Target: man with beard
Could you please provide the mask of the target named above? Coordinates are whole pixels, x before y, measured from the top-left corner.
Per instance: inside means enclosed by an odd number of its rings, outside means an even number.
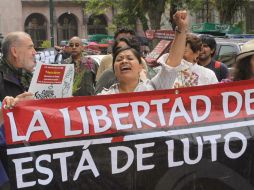
[[[223,79],[224,79],[228,78],[229,74],[227,66],[223,63],[215,60],[213,58],[214,53],[215,55],[216,47],[216,42],[214,38],[208,35],[203,35],[200,37],[202,41],[202,48],[200,54],[198,58],[198,64],[203,66],[214,71],[219,82],[220,81]]]
[[[69,45],[69,51],[71,55],[68,59],[64,60],[65,65],[66,64],[74,64],[75,70],[74,82],[73,87],[73,96],[79,96],[94,95],[95,81],[95,79],[98,67],[97,63],[91,58],[90,57],[86,57],[83,53],[83,49],[82,42],[80,38],[75,36],[70,39],[69,42],[68,47]]]
[[[0,61],[0,104],[3,100],[5,96],[16,96],[23,93],[28,89],[32,75],[35,65],[35,56],[36,52],[30,35],[24,32],[11,32],[3,39],[2,44],[2,53],[3,55]],[[0,151],[1,155],[0,168],[0,189],[10,189],[8,179],[5,170],[8,171],[8,166],[6,157],[5,141],[4,129],[2,125],[3,123],[2,113],[0,110],[0,125],[1,123],[0,132]],[[31,93],[26,92],[25,95],[31,96]],[[2,166],[1,160],[3,162]],[[5,167],[4,171],[3,165]]]
[[[0,101],[2,101],[5,96],[16,96],[22,93],[28,89],[32,75],[32,72],[35,66],[35,56],[36,52],[34,48],[34,45],[31,38],[27,33],[23,32],[12,32],[7,35],[3,40],[2,45],[2,51],[3,55],[0,61]]]

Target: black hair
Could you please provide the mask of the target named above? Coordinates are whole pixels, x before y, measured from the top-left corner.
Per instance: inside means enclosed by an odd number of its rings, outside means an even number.
[[[114,43],[112,50],[113,57],[113,61],[112,66],[114,72],[114,65],[117,55],[123,51],[127,50],[131,50],[135,57],[138,59],[140,65],[141,63],[141,57],[140,46],[139,42],[135,36],[129,38],[123,37],[121,38],[116,40]],[[124,42],[128,45],[124,47],[117,47],[118,43],[121,43],[119,42]]]
[[[199,51],[201,51],[202,45],[201,39],[197,36],[193,34],[187,34],[186,39],[186,45],[189,44],[192,51],[195,53]]]
[[[128,45],[127,46],[134,48],[136,51],[140,52],[140,44],[138,40],[134,35],[133,37],[127,38],[128,37],[123,37],[119,39],[115,40],[114,44],[113,45],[112,49],[113,55],[117,50],[118,49],[119,49],[118,45],[120,42],[124,42]]]
[[[209,49],[214,50],[214,53],[211,55],[213,56],[216,50],[216,46],[217,44],[214,38],[215,37],[213,37],[209,35],[204,35],[206,34],[202,35],[201,34],[200,38],[202,42],[202,44],[206,44],[211,48]]]
[[[122,28],[118,30],[117,30],[114,35],[114,39],[116,40],[118,35],[122,33],[127,34],[129,33],[130,34],[133,36],[135,36],[135,31],[134,31],[131,29],[126,28]]]
[[[117,55],[123,51],[127,50],[131,50],[137,59],[138,59],[140,65],[141,63],[141,56],[140,52],[138,52],[135,48],[127,46],[124,47],[118,48],[117,49],[115,53],[114,51],[113,58],[113,70],[114,68],[114,63],[116,59]]]
[[[113,66],[112,64],[113,71],[115,71],[114,68],[115,61],[118,54],[126,50],[130,50],[138,60],[139,64],[142,64],[141,60],[141,56],[140,52],[138,52],[135,48],[127,46],[119,48],[117,48],[115,52],[113,54]]]
[[[233,75],[233,80],[235,81],[246,80],[251,79],[252,75],[253,75],[252,72],[251,59],[252,55],[248,56],[242,59],[237,62],[236,63]]]

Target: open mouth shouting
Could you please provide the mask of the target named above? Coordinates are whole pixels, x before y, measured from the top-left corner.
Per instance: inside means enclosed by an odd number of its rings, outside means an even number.
[[[131,65],[129,64],[122,64],[120,67],[120,71],[124,73],[132,70],[131,67]]]

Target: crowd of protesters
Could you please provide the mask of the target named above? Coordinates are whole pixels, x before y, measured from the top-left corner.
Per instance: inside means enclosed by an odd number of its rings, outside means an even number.
[[[62,58],[61,62],[67,64],[74,64],[75,70],[75,74],[73,88],[73,96],[87,96],[99,94],[107,94],[144,91],[185,87],[214,84],[221,82],[226,82],[252,79],[254,71],[254,41],[251,40],[243,45],[241,53],[237,56],[233,75],[229,76],[229,72],[227,66],[221,62],[213,59],[216,49],[216,42],[214,38],[208,35],[204,35],[198,36],[187,32],[188,26],[188,20],[186,12],[178,11],[175,15],[175,21],[177,26],[175,32],[175,37],[170,48],[170,52],[163,55],[157,61],[161,66],[156,76],[149,76],[148,67],[140,51],[140,45],[135,35],[134,31],[127,29],[121,29],[115,33],[114,39],[115,41],[112,50],[112,54],[105,55],[101,61],[100,65],[90,57],[85,55],[82,41],[79,37],[75,36],[70,39],[68,44],[68,48],[61,49]],[[28,89],[32,75],[33,68],[35,67],[35,62],[34,58],[36,53],[31,37],[24,32],[11,32],[3,39],[2,46],[2,57],[0,63],[0,101],[5,103],[7,108],[11,106],[18,100],[32,97],[32,93],[24,93]]]
[[[129,29],[121,29],[116,32],[114,38],[114,44],[112,48],[112,54],[105,55],[101,61],[100,65],[95,61],[84,53],[84,49],[82,41],[79,37],[75,36],[70,39],[67,47],[60,50],[61,58],[61,63],[70,64],[74,64],[75,70],[75,74],[73,88],[73,96],[85,96],[129,92],[177,88],[213,84],[220,82],[225,82],[252,79],[254,71],[253,41],[250,41],[243,45],[241,53],[237,56],[233,75],[229,76],[229,72],[227,66],[223,63],[213,58],[216,50],[216,42],[214,38],[208,35],[204,35],[198,36],[194,34],[187,33],[188,25],[187,14],[180,11],[175,14],[175,21],[177,25],[174,39],[169,52],[161,56],[157,61],[162,66],[156,76],[149,76],[148,67],[140,51],[140,45],[134,31]],[[15,99],[17,95],[21,94],[28,89],[29,84],[32,74],[32,70],[35,65],[34,58],[36,51],[34,50],[33,43],[29,35],[23,32],[14,32],[7,35],[4,39],[2,44],[3,54],[0,64],[0,101],[7,100],[5,103],[7,107],[21,98],[32,98],[31,93],[25,93],[19,96]],[[56,57],[56,63],[58,58]]]
[[[254,75],[254,39],[248,42],[242,46],[241,53],[237,56],[233,75],[229,77],[228,69],[226,65],[213,59],[216,48],[216,42],[213,37],[206,35],[198,36],[188,33],[188,16],[186,11],[179,11],[174,15],[174,20],[177,26],[174,39],[170,48],[170,52],[163,55],[158,61],[161,66],[161,68],[155,77],[148,76],[147,65],[141,53],[139,44],[135,36],[135,32],[131,30],[122,29],[117,32],[114,37],[115,42],[112,49],[112,54],[104,56],[99,66],[93,59],[83,55],[84,50],[81,39],[77,36],[73,37],[69,40],[68,48],[61,50],[63,59],[62,63],[69,64],[74,64],[75,70],[75,74],[73,88],[73,96],[87,96],[99,94],[100,95],[146,91],[205,85],[213,84],[226,81],[235,81],[253,79]],[[33,95],[27,92],[35,65],[35,56],[36,52],[32,40],[30,36],[24,32],[11,32],[3,39],[2,46],[2,57],[0,63],[0,101],[4,103],[7,109],[12,107],[21,100],[26,99],[31,99]]]

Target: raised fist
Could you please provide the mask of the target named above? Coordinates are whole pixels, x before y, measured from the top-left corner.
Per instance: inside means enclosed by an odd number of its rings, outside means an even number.
[[[184,10],[182,11],[177,11],[174,16],[173,19],[174,17],[174,21],[177,26],[179,31],[187,31],[188,27],[188,15],[186,11]]]

